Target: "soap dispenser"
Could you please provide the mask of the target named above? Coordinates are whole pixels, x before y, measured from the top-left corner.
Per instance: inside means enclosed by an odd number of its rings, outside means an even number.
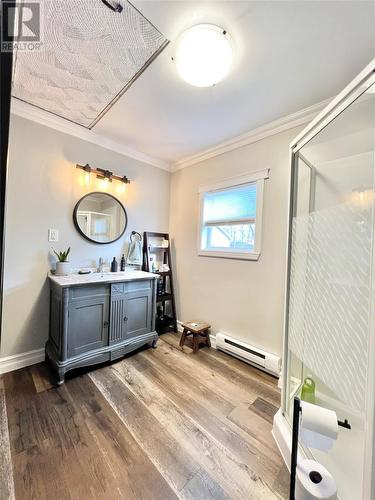
[[[123,254],[121,259],[120,268],[121,271],[125,271],[125,266],[126,264],[124,254]]]
[[[118,267],[118,263],[117,262],[116,257],[113,257],[113,259],[111,265],[111,272],[117,272]]]

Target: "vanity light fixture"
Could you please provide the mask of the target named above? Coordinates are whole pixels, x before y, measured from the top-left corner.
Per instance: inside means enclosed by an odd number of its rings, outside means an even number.
[[[103,169],[97,168],[97,173],[96,177],[102,181],[101,183],[103,187],[103,188],[107,188],[109,184],[109,182],[112,182],[113,174],[111,171]]]
[[[89,186],[91,182],[91,167],[87,164],[81,167],[83,171],[82,174],[82,184],[86,186]]]
[[[76,168],[80,169],[84,171],[85,184],[88,185],[90,184],[90,177],[91,173],[95,175],[100,181],[100,185],[101,189],[107,189],[110,183],[114,180],[121,182],[121,192],[125,192],[125,185],[130,183],[130,180],[125,176],[120,176],[114,175],[111,171],[99,168],[93,168],[88,164],[84,165],[76,164]]]
[[[215,85],[226,77],[231,67],[233,58],[233,52],[231,43],[226,30],[211,24],[201,24],[192,27],[184,32],[177,41],[177,45],[174,57],[171,59],[176,63],[177,70],[182,79],[193,86],[202,87],[207,87]]]

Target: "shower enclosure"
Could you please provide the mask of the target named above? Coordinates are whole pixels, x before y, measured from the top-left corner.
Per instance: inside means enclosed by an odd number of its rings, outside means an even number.
[[[284,344],[284,362],[282,382],[282,405],[274,421],[274,435],[287,464],[290,456],[290,433],[294,395],[301,396],[304,380],[315,385],[315,393],[309,397],[319,405],[336,411],[339,419],[349,419],[351,430],[340,428],[338,438],[329,454],[300,447],[300,454],[316,460],[324,465],[336,479],[340,500],[368,500],[374,498],[374,393],[375,389],[374,272],[374,232],[375,104],[375,60],[293,141],[291,148],[291,186]]]

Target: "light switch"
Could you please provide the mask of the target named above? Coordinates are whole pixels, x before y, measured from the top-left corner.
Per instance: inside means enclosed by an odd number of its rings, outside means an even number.
[[[51,242],[57,242],[59,238],[59,233],[58,229],[49,229],[48,232],[48,241]]]

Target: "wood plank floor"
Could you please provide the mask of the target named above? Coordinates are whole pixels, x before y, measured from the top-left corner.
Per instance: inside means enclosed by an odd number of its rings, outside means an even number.
[[[213,349],[203,348],[195,356],[188,347],[178,348],[179,335],[166,333],[159,340],[157,349],[145,349],[113,364],[70,375],[64,385],[58,388],[53,387],[48,366],[42,364],[3,375],[0,384],[0,433],[9,428],[9,441],[2,439],[0,462],[0,498],[33,499],[176,499],[281,499],[287,497],[288,475],[271,434],[272,420],[280,401],[276,380],[236,359]]]

